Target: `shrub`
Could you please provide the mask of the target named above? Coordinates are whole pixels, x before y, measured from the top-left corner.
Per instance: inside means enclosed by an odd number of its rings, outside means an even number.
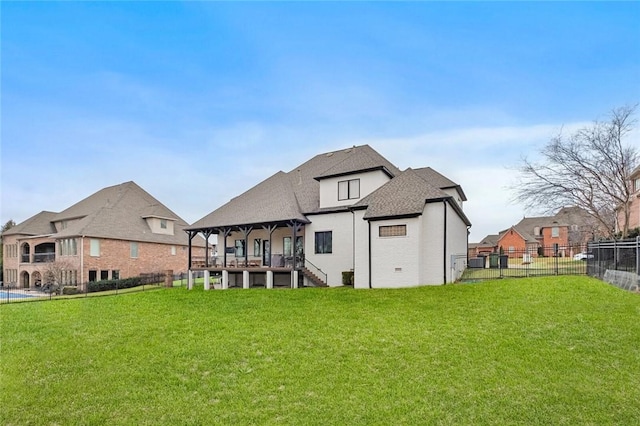
[[[65,286],[64,288],[63,286],[62,293],[64,295],[73,295],[80,294],[81,292],[78,288],[77,286]]]
[[[87,292],[97,292],[113,290],[130,288],[142,285],[142,281],[141,277],[133,277],[129,278],[116,280],[106,280],[91,282],[88,283]]]

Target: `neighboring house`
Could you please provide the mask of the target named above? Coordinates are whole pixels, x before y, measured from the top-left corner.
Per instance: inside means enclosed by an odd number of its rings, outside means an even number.
[[[485,255],[497,252],[498,248],[498,243],[499,235],[495,234],[488,235],[478,243],[469,243],[469,257],[475,257],[479,255]]]
[[[496,250],[512,257],[523,257],[523,255],[540,256],[570,256],[584,250],[588,241],[593,239],[597,229],[596,221],[587,214],[584,210],[577,207],[564,207],[553,216],[524,218],[517,224],[499,233],[495,248]]]
[[[222,272],[223,282],[242,279],[244,287],[249,270],[253,283],[265,276],[269,288],[269,273],[273,272],[300,271],[305,285],[343,285],[343,273],[353,271],[355,288],[388,287],[402,287],[453,282],[461,271],[454,270],[454,254],[466,258],[469,221],[461,209],[466,197],[461,187],[431,168],[400,170],[369,146],[364,145],[318,155],[287,173],[280,171],[188,227],[191,237],[199,233],[207,238],[214,233],[219,235],[218,243],[221,253],[217,264],[204,264],[203,269]],[[290,278],[296,287],[295,274],[291,272]]]
[[[631,191],[631,195],[629,200],[630,212],[629,220],[627,229],[632,230],[640,227],[640,166],[638,166],[629,176],[628,184]],[[625,222],[624,211],[619,207],[617,210],[616,231],[621,232],[624,228]]]
[[[172,270],[176,273],[186,271],[189,243],[188,235],[184,231],[187,223],[132,181],[101,190],[59,213],[44,211],[7,230],[3,235],[4,251],[4,284],[14,284],[22,288],[33,288],[44,284],[49,273],[55,273],[63,285],[79,285],[91,281],[132,277],[144,273],[151,273]],[[199,238],[190,242],[196,253],[204,258],[205,242]]]

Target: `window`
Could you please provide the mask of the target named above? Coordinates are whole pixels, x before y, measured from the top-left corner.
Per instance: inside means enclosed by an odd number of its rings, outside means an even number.
[[[323,254],[332,253],[332,231],[326,231],[322,232],[315,232],[315,254]]]
[[[130,245],[130,257],[133,258],[138,258],[138,243],[135,242],[131,242]]]
[[[407,234],[406,225],[393,225],[389,226],[379,226],[379,237],[391,237],[406,236]]]
[[[536,227],[538,226],[534,227],[534,236],[540,236],[540,227]]]
[[[291,237],[284,237],[283,240],[283,252],[284,256],[292,256],[292,248]]]
[[[254,251],[253,255],[257,257],[261,256],[260,255],[261,241],[261,239],[254,239]]]
[[[167,220],[165,219],[160,219],[160,228],[163,229],[167,229]]]
[[[97,278],[97,271],[95,270],[89,270],[89,281],[91,282],[95,282]]]
[[[100,240],[96,239],[91,239],[90,242],[90,256],[95,257],[99,257],[100,255]]]
[[[235,256],[238,257],[244,257],[245,255],[245,240],[235,240]]]
[[[640,191],[640,178],[636,178],[638,179],[635,179],[634,186],[634,191]]]
[[[118,280],[119,278],[119,270],[113,270],[112,273],[112,279],[114,280]]]
[[[77,255],[77,246],[76,239],[63,239],[59,241],[59,254],[62,256],[68,256]]]
[[[176,246],[171,246],[170,252],[172,256],[175,256],[176,254]]]
[[[360,179],[352,179],[354,180],[338,181],[338,201],[344,200],[355,199],[360,198]]]
[[[108,280],[108,270],[101,270],[100,273],[100,280]]]
[[[555,226],[552,228],[551,236],[554,237],[559,237],[559,227]]]

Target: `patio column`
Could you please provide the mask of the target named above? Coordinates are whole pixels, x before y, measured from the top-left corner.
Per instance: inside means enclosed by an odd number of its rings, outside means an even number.
[[[273,271],[269,270],[266,273],[266,288],[269,289],[273,289]]]
[[[291,288],[298,288],[298,271],[297,269],[293,269],[291,273],[291,278],[292,282],[291,284]]]
[[[243,289],[249,289],[249,281],[250,275],[249,271],[245,270],[242,272],[243,278]]]
[[[193,288],[193,271],[190,269],[189,268],[188,275],[188,287],[187,285],[188,290],[192,290]]]
[[[210,290],[210,271],[207,269],[205,269],[204,274],[204,290]]]
[[[229,281],[228,270],[224,269],[226,270],[222,270],[222,276],[221,278],[222,282],[222,289],[228,289],[229,287]]]

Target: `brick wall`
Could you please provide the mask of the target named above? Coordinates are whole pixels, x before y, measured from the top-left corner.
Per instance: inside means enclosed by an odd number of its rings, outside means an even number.
[[[138,254],[136,258],[131,258],[131,241],[100,239],[100,251],[99,256],[91,256],[91,238],[77,238],[77,255],[61,255],[58,243],[55,244],[55,262],[64,263],[66,270],[75,272],[66,276],[69,283],[75,281],[79,283],[89,281],[89,270],[95,271],[98,280],[103,276],[100,272],[105,271],[108,279],[113,279],[113,270],[118,271],[119,278],[128,278],[143,273],[162,272],[168,270],[173,270],[175,274],[187,271],[188,257],[188,246],[137,242]],[[35,246],[44,243],[55,243],[54,239],[44,237],[18,241],[19,236],[10,235],[3,238],[3,269],[5,276],[4,283],[9,284],[15,283],[20,287],[26,286],[25,273],[29,275],[28,286],[34,287],[37,281],[41,281],[50,262],[34,263],[32,257],[35,252]],[[28,263],[21,261],[21,245],[26,242],[30,247],[30,259]],[[193,247],[192,252],[193,256],[205,256],[204,247]],[[6,246],[17,244],[17,250]]]
[[[526,248],[526,243],[524,239],[516,232],[512,229],[509,229],[500,239],[498,243],[499,247],[503,248],[504,254],[509,254],[510,248],[513,248],[515,252],[521,253],[525,252]]]
[[[99,239],[99,256],[91,256],[91,238],[84,238],[83,248],[84,256],[83,281],[88,281],[90,270],[96,271],[99,280],[102,271],[108,271],[108,278],[112,278],[112,271],[118,270],[120,279],[139,275],[141,273],[160,272],[173,269],[174,273],[186,272],[188,265],[188,247],[184,246],[164,244],[137,242],[137,257],[131,257],[131,246],[132,242],[119,240]],[[192,252],[193,256],[204,256],[204,248],[193,247]],[[175,254],[171,251],[173,247]]]

